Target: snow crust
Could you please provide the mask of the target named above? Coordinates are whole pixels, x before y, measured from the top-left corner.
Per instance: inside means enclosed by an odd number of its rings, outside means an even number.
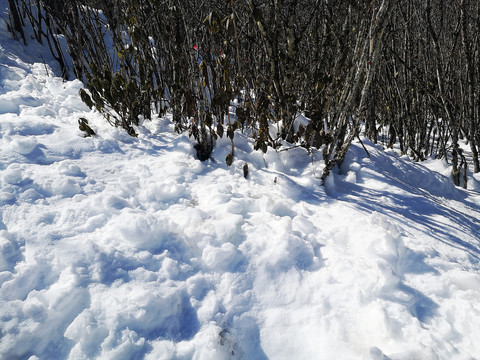
[[[237,133],[235,160],[230,168],[223,162],[231,144],[225,138],[218,141],[212,159],[203,163],[195,159],[192,143],[185,135],[175,135],[168,117],[146,123],[136,139],[110,126],[96,113],[90,112],[77,95],[82,83],[53,77],[54,62],[43,64],[35,54],[47,51],[32,42],[27,48],[11,39],[0,19],[0,257],[0,359],[437,359],[480,359],[480,201],[478,175],[471,175],[469,191],[453,187],[448,165],[438,159],[419,164],[365,141],[370,156],[355,142],[344,164],[320,186],[321,162],[319,153],[307,154],[305,150],[253,152],[251,142]],[[86,139],[78,128],[78,117],[86,117],[98,136]],[[243,178],[242,166],[246,161],[250,169],[248,179]]]

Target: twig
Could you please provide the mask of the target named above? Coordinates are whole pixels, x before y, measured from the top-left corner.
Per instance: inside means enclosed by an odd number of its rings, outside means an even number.
[[[361,144],[366,153],[368,157],[369,159],[370,157],[370,155],[367,149],[360,138],[357,132],[357,138]]]
[[[42,54],[41,57],[44,65],[47,77],[49,77],[50,76],[46,62]]]

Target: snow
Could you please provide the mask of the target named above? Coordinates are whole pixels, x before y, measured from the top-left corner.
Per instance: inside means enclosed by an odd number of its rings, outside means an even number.
[[[452,186],[449,166],[444,161],[431,159],[420,164],[364,140],[370,158],[359,143],[354,143],[345,162],[320,186],[321,155],[297,148],[281,152],[255,152],[250,140],[237,133],[234,165],[227,167],[224,160],[231,147],[228,139],[219,139],[211,161],[196,161],[192,142],[184,135],[176,135],[168,117],[145,123],[136,139],[108,125],[101,116],[84,106],[77,95],[82,83],[54,78],[55,63],[48,60],[45,49],[31,41],[27,48],[12,39],[0,19],[0,309],[0,359],[454,359],[480,359],[480,195],[479,176],[470,174],[468,191]],[[78,128],[78,118],[85,117],[98,135],[87,139]],[[249,177],[244,179],[242,168],[245,162],[249,165]]]

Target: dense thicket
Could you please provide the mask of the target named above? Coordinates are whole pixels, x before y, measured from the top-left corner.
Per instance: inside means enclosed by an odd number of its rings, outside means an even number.
[[[98,108],[113,125],[124,127],[132,136],[141,118],[150,119],[153,113],[171,111],[177,131],[188,131],[196,140],[199,159],[208,159],[216,137],[226,135],[232,139],[232,152],[226,162],[232,161],[234,131],[240,129],[254,138],[256,148],[262,150],[291,144],[322,150],[325,163],[323,181],[335,165],[339,164],[364,125],[365,135],[390,147],[398,141],[402,151],[419,161],[430,155],[452,160],[454,184],[460,184],[461,169],[466,174],[467,163],[458,143],[464,138],[472,149],[474,172],[480,171],[478,156],[480,107],[478,100],[480,78],[479,67],[480,2],[473,0],[403,0],[331,1],[327,0],[70,0],[10,0],[12,31],[24,37],[19,22],[26,18],[33,24],[39,41],[46,39],[62,66],[67,67],[58,46],[57,35],[65,36],[76,76],[84,81],[87,90],[80,93],[87,106]],[[311,120],[300,125],[294,120],[301,111]],[[228,110],[234,104],[234,114]]]

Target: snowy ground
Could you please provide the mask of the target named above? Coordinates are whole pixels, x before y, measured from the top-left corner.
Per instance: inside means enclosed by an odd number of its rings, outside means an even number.
[[[302,149],[281,152],[253,153],[250,142],[237,134],[235,163],[229,168],[223,163],[230,145],[225,139],[218,142],[212,161],[196,161],[192,144],[184,135],[175,135],[168,118],[156,120],[139,129],[138,140],[109,125],[80,102],[78,81],[62,82],[38,58],[44,49],[11,41],[4,22],[0,22],[0,359],[476,359],[480,359],[480,212],[479,175],[470,175],[469,190],[455,189],[448,176],[450,170],[444,162],[432,160],[418,164],[366,142],[370,159],[359,144],[354,144],[344,165],[322,187],[318,178],[322,165],[319,153],[311,157]],[[98,136],[86,139],[78,129],[78,117],[87,117]],[[250,171],[248,179],[243,178],[242,164],[247,161]]]

